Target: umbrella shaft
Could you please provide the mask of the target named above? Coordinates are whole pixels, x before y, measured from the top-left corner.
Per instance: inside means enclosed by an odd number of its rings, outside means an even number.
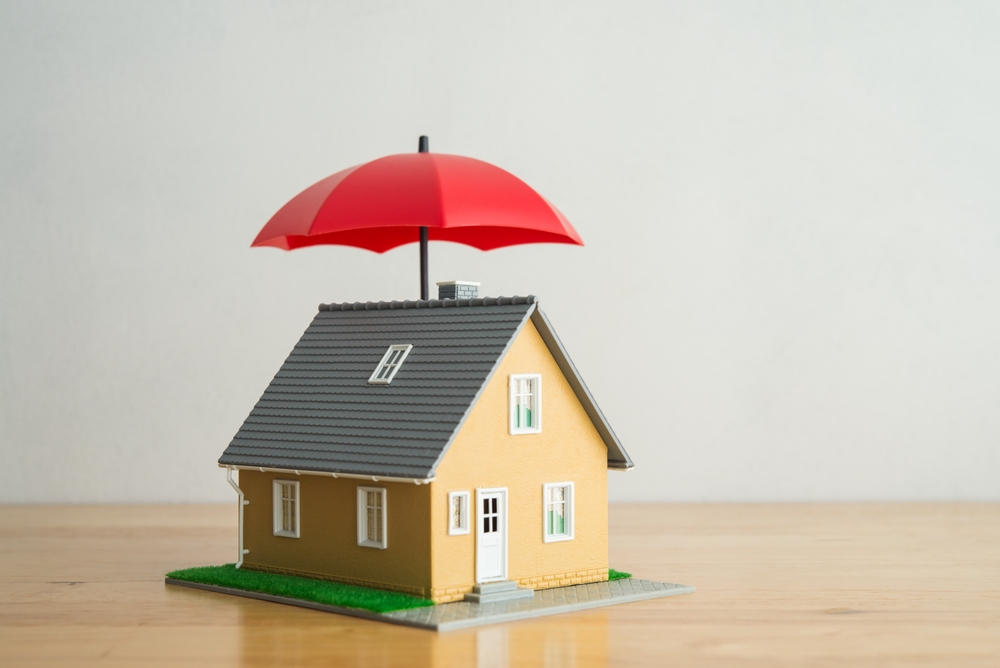
[[[428,247],[428,228],[422,226],[419,233],[420,247],[420,280],[421,300],[429,300]]]

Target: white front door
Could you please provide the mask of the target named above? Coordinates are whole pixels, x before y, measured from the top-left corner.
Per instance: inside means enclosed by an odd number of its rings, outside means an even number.
[[[507,488],[495,488],[493,489],[477,489],[477,523],[476,577],[478,583],[482,583],[507,579]]]

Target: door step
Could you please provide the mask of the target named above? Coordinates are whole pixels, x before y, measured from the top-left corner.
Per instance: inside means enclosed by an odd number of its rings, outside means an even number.
[[[473,591],[465,595],[464,601],[482,604],[503,601],[532,598],[534,594],[534,590],[530,588],[520,588],[515,581],[508,580],[499,582],[492,582],[474,586]]]

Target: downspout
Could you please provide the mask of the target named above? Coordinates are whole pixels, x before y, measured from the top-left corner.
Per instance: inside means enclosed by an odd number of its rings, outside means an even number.
[[[249,501],[245,500],[244,493],[233,479],[232,475],[233,471],[233,467],[227,467],[227,479],[229,483],[238,494],[239,511],[238,516],[238,548],[239,552],[237,561],[234,567],[238,569],[243,565],[243,558],[245,554],[249,553],[249,550],[244,549],[244,506],[248,505]]]

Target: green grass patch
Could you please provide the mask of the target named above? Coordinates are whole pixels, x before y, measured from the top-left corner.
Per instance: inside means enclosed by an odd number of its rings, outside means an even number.
[[[234,564],[198,567],[174,571],[167,574],[169,578],[190,582],[213,585],[299,599],[328,605],[360,609],[380,613],[435,605],[431,600],[395,592],[320,580],[235,568]]]
[[[629,573],[615,570],[616,569],[609,569],[609,574],[608,581],[631,578],[633,574]]]

